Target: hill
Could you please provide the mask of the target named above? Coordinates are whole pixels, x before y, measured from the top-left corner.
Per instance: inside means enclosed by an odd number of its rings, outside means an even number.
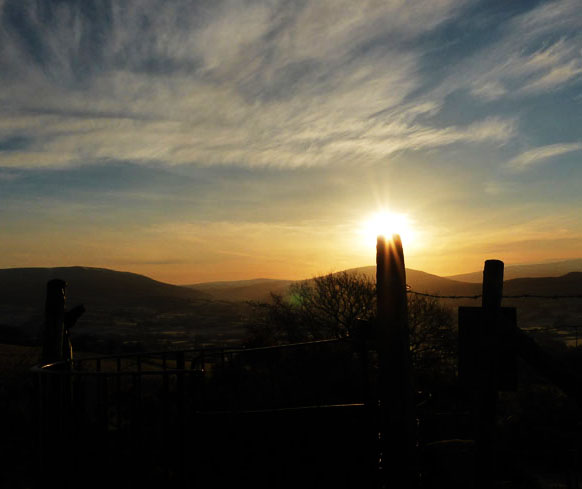
[[[506,265],[504,271],[505,280],[520,278],[549,277],[557,277],[562,276],[571,272],[582,272],[582,258],[580,259],[574,259],[544,263],[512,265]],[[482,271],[468,273],[449,276],[445,278],[455,280],[476,283],[482,282]]]
[[[406,268],[406,275],[407,284],[414,290],[419,292],[436,293],[443,295],[471,295],[479,293],[480,288],[480,284],[469,283],[442,277],[417,270]],[[365,275],[374,280],[376,275],[376,266],[369,266],[367,267],[362,267],[346,270],[350,273],[357,273]]]
[[[194,290],[198,291],[215,300],[235,301],[258,300],[268,300],[270,292],[284,295],[294,280],[255,279],[251,280],[200,283],[188,286]],[[561,276],[553,277],[519,278],[506,279],[504,283],[504,293],[508,295],[528,294],[541,295],[569,295],[582,293],[582,272],[572,272]],[[481,289],[482,271],[478,282],[466,282],[436,275],[413,269],[406,269],[407,284],[415,291],[444,295],[480,295]],[[375,280],[376,270],[374,266],[349,269],[345,272],[361,274]]]
[[[291,280],[259,279],[250,280],[201,283],[187,286],[193,289],[203,293],[216,300],[239,301],[257,300],[262,301],[268,300],[271,292],[284,295],[287,293],[289,286],[295,282]],[[413,269],[407,269],[407,282],[415,291],[437,293],[447,295],[471,295],[479,293],[480,285],[476,284],[457,281]],[[349,269],[345,272],[362,274],[375,281],[376,266],[369,266]]]
[[[508,280],[504,281],[504,295],[509,295],[528,294],[549,296],[556,295],[582,295],[582,272],[572,272],[559,277],[523,278]]]
[[[576,298],[555,300],[549,297],[557,295],[561,296],[582,295],[582,272],[571,272],[558,277],[544,277],[505,279],[504,284],[504,295],[534,295],[545,296],[549,298],[509,299],[504,299],[503,305],[516,307],[519,326],[526,329],[534,329],[544,332],[560,342],[572,345],[576,343],[576,331],[578,327],[582,327],[582,301]],[[407,269],[407,282],[414,291],[446,295],[472,296],[481,294],[481,283],[470,283],[453,280],[447,277],[442,277],[411,269]],[[456,316],[458,306],[481,306],[481,299],[441,299],[442,303],[450,308]],[[348,270],[351,272],[362,273],[372,278],[375,276],[375,267],[365,267]]]
[[[292,280],[283,280],[258,278],[260,279],[233,281],[210,282],[188,285],[187,287],[205,294],[210,297],[216,300],[237,301],[246,301],[250,300],[257,301],[261,301],[268,300],[270,293],[285,294],[288,288],[293,282]]]
[[[564,299],[558,300],[542,299],[504,299],[504,305],[516,307],[520,327],[528,329],[537,329],[545,331],[554,336],[558,334],[560,341],[571,344],[576,325],[582,325],[582,302],[578,299]],[[521,278],[504,280],[504,295],[520,295],[529,294],[545,296],[582,294],[582,272],[574,272],[558,277]],[[196,288],[216,298],[220,297],[239,300],[267,300],[269,289],[284,295],[292,281],[280,281],[264,279],[258,279],[254,281],[224,282],[217,283],[197,284]],[[481,283],[462,282],[412,269],[407,269],[407,282],[414,291],[453,296],[472,296],[481,294]],[[443,304],[449,307],[455,316],[458,306],[480,306],[480,299],[442,299]],[[370,266],[345,270],[349,273],[363,274],[374,281],[376,271],[374,266]],[[558,333],[554,332],[556,327],[560,328]]]
[[[171,344],[190,345],[194,342],[219,341],[240,335],[239,324],[244,313],[243,304],[213,300],[203,292],[189,288],[163,283],[138,274],[97,268],[79,267],[62,267],[58,268],[21,268],[0,270],[0,340],[33,345],[39,341],[44,309],[46,282],[56,277],[67,281],[67,308],[83,303],[87,310],[73,330],[73,336],[77,344],[84,344],[92,351],[113,351],[121,344],[132,345],[137,349],[154,349]]]
[[[62,279],[68,282],[67,295],[68,302],[80,302],[95,305],[109,305],[113,307],[155,305],[168,305],[168,302],[185,302],[209,299],[206,295],[198,291],[157,281],[139,274],[99,268],[79,267],[59,267],[57,268],[24,268],[0,269],[0,304],[20,305],[43,304],[47,281],[54,278]]]
[[[0,341],[28,344],[38,343],[43,317],[46,282],[53,277],[68,281],[67,308],[83,303],[87,310],[73,331],[75,344],[89,350],[110,352],[125,348],[144,349],[176,348],[204,344],[224,344],[238,341],[244,334],[243,326],[249,310],[245,300],[268,300],[270,292],[285,294],[293,280],[258,279],[241,281],[204,283],[187,286],[170,285],[136,274],[104,269],[80,267],[30,268],[0,270]],[[582,310],[579,300],[518,299],[504,301],[505,305],[516,305],[521,326],[546,327],[558,324],[582,324]],[[582,272],[574,272],[558,277],[506,279],[504,286],[504,295],[532,294],[548,296],[582,294]],[[407,283],[416,291],[447,295],[475,295],[481,292],[481,283],[463,282],[407,268]],[[479,305],[479,301],[463,299],[451,299],[443,301],[453,309],[460,305]],[[360,273],[375,279],[375,266],[348,269],[348,273]]]

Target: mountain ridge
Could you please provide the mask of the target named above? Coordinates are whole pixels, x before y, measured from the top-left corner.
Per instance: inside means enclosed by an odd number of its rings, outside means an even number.
[[[244,333],[244,325],[249,313],[248,301],[269,301],[271,291],[285,296],[294,280],[260,279],[204,284],[195,284],[194,288],[163,283],[139,274],[87,267],[56,267],[47,268],[0,269],[0,341],[38,341],[43,321],[46,282],[54,277],[68,281],[67,308],[83,302],[87,310],[74,330],[76,344],[90,351],[100,348],[104,351],[111,351],[110,342],[141,344],[140,348],[158,348],[169,344],[182,346],[204,343],[219,344],[240,339]],[[546,299],[528,301],[518,300],[507,300],[506,305],[517,305],[521,324],[528,326],[551,326],[558,319],[574,324],[582,319],[579,300],[553,301]],[[528,294],[545,296],[566,295],[582,295],[582,272],[571,272],[559,277],[544,277],[511,279],[504,281],[504,295],[521,295]],[[413,269],[407,269],[407,282],[414,291],[451,296],[473,296],[481,293],[481,284],[457,281]],[[349,273],[360,273],[374,280],[376,267],[370,266],[345,270]],[[452,308],[462,305],[479,305],[479,301],[453,300],[445,299],[443,303]]]
[[[271,293],[280,294],[284,294],[290,285],[296,281],[291,280],[276,279],[252,279],[246,280],[210,282],[190,285],[185,286],[208,295],[217,300],[254,301],[268,299]]]
[[[207,295],[201,292],[175,285],[165,283],[140,274],[103,268],[74,266],[70,267],[33,267],[0,269],[0,304],[18,304],[27,303],[36,298],[44,298],[46,281],[57,278],[65,280],[68,284],[67,293],[67,302],[79,301],[83,302],[90,301],[104,306],[111,301],[116,305],[120,304],[133,305],[138,303],[142,304],[145,298],[152,300],[172,298],[181,301],[194,301],[208,299]]]
[[[144,301],[164,302],[235,301],[256,300],[267,299],[271,292],[284,294],[290,285],[303,280],[292,280],[261,278],[242,280],[205,282],[188,285],[175,285],[162,282],[140,274],[103,268],[78,266],[70,267],[32,267],[0,269],[0,304],[22,305],[31,303],[31,299],[36,298],[42,302],[47,281],[53,278],[59,278],[68,282],[67,297],[68,303],[89,300],[100,306],[137,305],[144,305]],[[471,275],[467,274],[444,277],[418,270],[406,268],[407,281],[413,290],[448,295],[476,294],[480,292],[480,283],[460,280],[450,278]],[[578,282],[582,281],[582,271],[572,271],[559,276],[510,278],[512,273],[506,275],[504,283],[504,293],[528,293],[535,294],[555,286],[561,291],[574,287],[577,291]],[[374,281],[376,271],[375,266],[350,268],[343,272],[361,274]]]
[[[532,278],[555,277],[564,275],[570,272],[582,272],[582,257],[575,259],[561,260],[542,263],[505,265],[504,270],[504,276],[506,280],[520,278]],[[482,271],[476,271],[467,273],[451,275],[444,277],[454,280],[470,282],[481,282],[482,278]]]

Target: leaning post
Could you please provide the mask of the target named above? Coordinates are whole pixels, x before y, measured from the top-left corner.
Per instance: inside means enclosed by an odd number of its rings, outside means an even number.
[[[476,391],[476,440],[478,484],[483,488],[491,486],[495,473],[495,459],[494,442],[496,407],[498,394],[499,363],[500,343],[502,336],[501,306],[503,289],[504,262],[498,260],[487,260],[484,266],[482,292],[482,311],[480,329],[480,343],[478,387]]]
[[[381,477],[387,487],[414,487],[416,480],[414,449],[416,442],[416,425],[414,413],[414,396],[412,383],[407,308],[406,275],[402,243],[399,235],[393,235],[389,241],[383,236],[377,237],[377,266],[376,275],[377,309],[376,339],[379,358],[380,407],[381,411],[381,446],[380,463]]]

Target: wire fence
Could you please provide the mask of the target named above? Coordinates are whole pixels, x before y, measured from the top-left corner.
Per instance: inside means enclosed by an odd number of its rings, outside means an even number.
[[[526,294],[519,294],[517,295],[503,295],[502,299],[550,299],[554,300],[563,299],[582,299],[582,294],[560,295],[548,295]],[[484,296],[482,294],[472,295],[445,295],[425,293],[412,290],[407,284],[407,293],[419,296],[441,299],[469,299],[473,300],[480,299]]]

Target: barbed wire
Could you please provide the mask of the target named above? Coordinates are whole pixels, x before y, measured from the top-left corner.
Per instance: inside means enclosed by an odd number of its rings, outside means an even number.
[[[569,329],[574,330],[578,330],[576,329],[582,328],[582,325],[569,325],[565,324],[560,326],[534,327],[529,327],[523,328],[523,331],[530,333],[544,333],[553,331],[556,332],[562,332]]]
[[[415,291],[409,289],[408,288],[407,293],[412,294],[419,296],[435,298],[448,299],[477,299],[482,298],[482,295],[463,296],[457,295],[442,295],[423,293]]]
[[[503,295],[502,299],[550,299],[554,300],[561,299],[582,299],[582,294],[564,295],[547,295],[525,294],[519,295]],[[482,298],[482,294],[476,295],[444,295],[424,293],[412,290],[408,284],[407,287],[407,293],[425,297],[444,299],[469,299],[474,300]]]
[[[501,297],[509,299],[518,298],[523,298],[528,299],[532,298],[553,299],[582,299],[582,294],[568,295],[545,295],[525,294],[520,295],[505,295]]]

